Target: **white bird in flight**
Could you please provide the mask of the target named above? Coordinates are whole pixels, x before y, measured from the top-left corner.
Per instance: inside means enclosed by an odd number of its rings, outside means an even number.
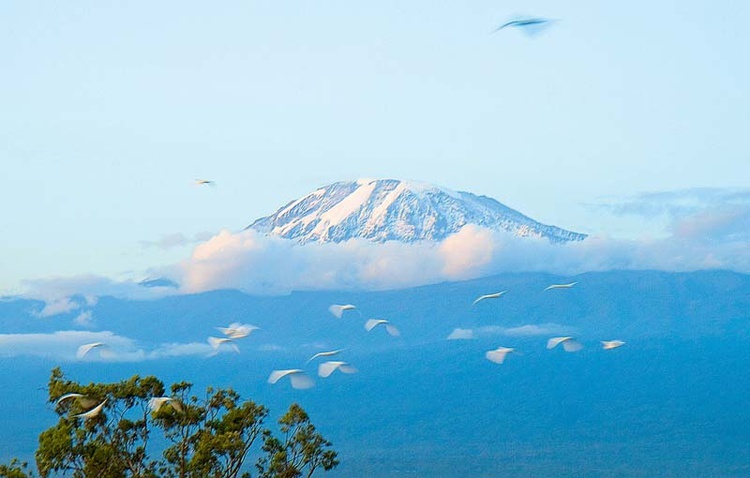
[[[344,311],[349,310],[356,310],[356,306],[351,304],[346,304],[342,305],[338,304],[333,304],[328,309],[335,317],[340,318],[343,316]]]
[[[160,397],[154,397],[150,399],[148,403],[149,409],[153,412],[157,412],[164,404],[168,403],[174,410],[178,412],[182,412],[183,410],[182,406],[178,400],[172,397],[164,396]]]
[[[240,353],[240,350],[234,342],[232,338],[226,337],[219,338],[210,336],[207,340],[210,345],[216,352],[220,346],[225,343],[231,346],[236,353]]]
[[[308,363],[319,357],[328,357],[336,355],[340,353],[346,349],[337,349],[337,350],[318,352],[308,359],[306,363]]]
[[[321,363],[318,368],[318,375],[324,378],[328,377],[336,370],[346,374],[352,374],[357,372],[357,369],[350,365],[346,362],[340,361],[326,361],[328,362]]]
[[[562,343],[563,349],[567,352],[576,352],[582,349],[583,345],[574,338],[570,336],[566,336],[564,337],[555,337],[548,340],[547,345],[547,349],[553,349],[558,345]]]
[[[66,393],[58,398],[55,402],[55,406],[59,405],[62,402],[68,399],[73,398],[79,398],[85,396],[79,393]]]
[[[102,347],[106,347],[106,344],[102,342],[93,342],[95,343],[90,343],[79,346],[77,350],[76,357],[81,359],[87,355],[92,349]]]
[[[485,357],[489,360],[495,363],[502,364],[504,361],[508,353],[514,352],[515,348],[499,347],[497,349],[485,352]]]
[[[102,410],[107,401],[106,398],[104,401],[92,409],[86,412],[72,416],[75,418],[84,418],[86,419],[96,417]]]
[[[610,341],[601,341],[604,350],[609,350],[623,346],[626,342],[619,340],[612,340]]]
[[[244,338],[248,336],[254,331],[259,329],[259,327],[253,325],[247,324],[233,323],[226,327],[217,327],[215,328],[227,337],[231,339],[237,339]]]
[[[287,369],[285,370],[273,370],[269,376],[268,383],[273,384],[277,383],[281,379],[287,376],[289,376],[292,387],[296,389],[307,389],[314,386],[313,380],[305,374],[303,370],[299,369]]]
[[[392,336],[400,336],[400,333],[398,329],[392,325],[391,325],[389,321],[384,319],[370,319],[364,325],[365,329],[369,332],[377,326],[382,324],[385,328],[388,333]]]
[[[566,289],[571,288],[578,283],[578,281],[565,284],[553,284],[545,288],[544,291],[546,291],[556,289]]]
[[[475,305],[479,302],[486,299],[493,299],[498,298],[507,293],[507,289],[499,292],[490,294],[483,295],[477,298],[471,305]]]
[[[524,18],[512,20],[505,23],[501,25],[492,32],[498,31],[507,27],[514,27],[521,28],[535,26],[539,26],[547,24],[551,21],[548,19],[536,17],[537,18]]]

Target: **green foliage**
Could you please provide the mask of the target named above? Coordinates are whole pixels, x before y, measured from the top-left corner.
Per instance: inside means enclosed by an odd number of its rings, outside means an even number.
[[[200,402],[195,396],[188,398],[191,387],[189,383],[183,382],[172,386],[173,396],[180,397],[181,411],[164,407],[154,414],[154,420],[164,431],[165,435],[172,444],[164,452],[165,462],[160,468],[161,476],[182,478],[187,477],[222,477],[232,478],[238,476],[245,459],[255,440],[263,431],[262,424],[268,412],[266,408],[251,401],[240,402],[240,395],[231,389],[221,390],[208,389],[206,398]]]
[[[0,478],[31,478],[32,475],[28,472],[28,464],[24,462],[20,462],[16,459],[14,459],[7,465],[0,465]]]
[[[330,470],[338,464],[335,452],[329,449],[331,444],[317,432],[303,409],[294,403],[279,422],[284,441],[275,438],[270,430],[262,428],[269,411],[263,406],[243,399],[233,390],[208,388],[204,397],[199,398],[192,394],[192,384],[183,381],[170,386],[171,396],[165,398],[165,385],[154,376],[141,377],[137,375],[117,383],[92,383],[85,385],[66,379],[59,367],[51,371],[48,387],[49,400],[59,418],[58,423],[41,433],[36,454],[37,469],[41,478],[57,476],[111,478],[225,478],[250,477],[248,471],[241,474],[244,463],[258,437],[263,439],[262,450],[266,455],[260,457],[256,466],[264,478],[299,477],[304,471],[309,478],[316,469]],[[28,478],[32,476],[26,464],[13,460],[9,465],[0,465],[0,477]],[[150,453],[152,432],[167,440],[160,457],[154,458]],[[149,399],[162,396],[162,405],[153,412],[149,406]],[[101,411],[87,416],[80,416],[102,404]],[[59,398],[71,393],[78,394],[57,403]]]
[[[279,419],[280,430],[283,436],[283,440],[272,435],[269,429],[264,431],[263,446],[267,456],[260,458],[257,465],[261,478],[294,478],[302,476],[311,477],[316,470],[320,468],[327,471],[338,465],[337,453],[329,448],[332,444],[318,433],[310,421],[306,412],[297,404],[292,404],[286,414]]]

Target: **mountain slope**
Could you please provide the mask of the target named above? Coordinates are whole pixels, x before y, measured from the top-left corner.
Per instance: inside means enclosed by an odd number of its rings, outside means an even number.
[[[301,242],[340,242],[355,238],[362,238],[377,242],[392,240],[407,242],[423,240],[441,240],[458,231],[468,223],[510,233],[519,237],[541,237],[556,243],[583,240],[586,235],[539,223],[489,197],[454,191],[427,184],[388,179],[382,180],[361,179],[357,181],[335,183],[317,190],[284,206],[271,215],[257,220],[246,228]]]

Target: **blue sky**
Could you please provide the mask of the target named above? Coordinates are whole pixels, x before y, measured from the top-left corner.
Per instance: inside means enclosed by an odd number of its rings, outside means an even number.
[[[746,27],[750,6],[737,2],[568,2],[351,2],[343,1],[309,2],[139,2],[82,1],[63,7],[52,2],[6,2],[0,5],[0,153],[5,179],[0,195],[5,213],[0,228],[0,288],[11,289],[22,279],[87,273],[142,278],[144,268],[179,260],[189,254],[193,243],[167,249],[148,244],[179,234],[192,241],[223,228],[234,230],[325,183],[362,177],[408,178],[491,196],[540,221],[583,232],[629,237],[661,234],[663,216],[622,216],[595,205],[643,200],[645,192],[747,189],[750,172],[746,135],[749,106],[750,65],[744,59],[750,40]],[[543,35],[531,38],[515,30],[489,31],[518,13],[558,19]],[[216,189],[194,187],[194,178],[209,178],[218,182]]]

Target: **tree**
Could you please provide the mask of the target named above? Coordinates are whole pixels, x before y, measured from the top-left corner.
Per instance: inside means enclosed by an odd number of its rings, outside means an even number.
[[[0,465],[0,478],[27,478],[30,476],[28,470],[28,464],[24,462],[23,463],[16,459],[14,459],[7,465]]]
[[[35,457],[40,478],[57,476],[117,478],[228,478],[249,477],[250,473],[242,469],[258,436],[263,438],[262,453],[256,465],[264,478],[301,476],[303,469],[309,478],[316,469],[329,470],[339,464],[330,443],[317,433],[304,410],[294,403],[279,422],[286,441],[275,439],[271,431],[262,426],[269,412],[264,406],[245,400],[234,390],[208,388],[204,397],[199,398],[192,394],[192,384],[183,381],[170,386],[171,396],[164,398],[165,385],[154,376],[141,377],[137,375],[117,383],[92,383],[85,385],[67,379],[59,367],[52,370],[48,386],[49,398],[59,418],[57,424],[41,433]],[[0,465],[0,477],[15,478],[28,478],[32,476],[26,464],[13,459],[9,465]],[[152,411],[150,399],[163,396],[157,409]],[[80,416],[90,410],[96,410],[89,415]]]
[[[261,478],[296,478],[302,476],[306,472],[305,476],[309,478],[319,468],[328,471],[338,465],[337,453],[329,448],[332,444],[321,435],[310,421],[308,414],[296,403],[291,405],[287,413],[279,419],[280,429],[283,435],[283,441],[275,436],[268,430],[264,431],[263,446],[266,456],[261,458],[257,465]]]

